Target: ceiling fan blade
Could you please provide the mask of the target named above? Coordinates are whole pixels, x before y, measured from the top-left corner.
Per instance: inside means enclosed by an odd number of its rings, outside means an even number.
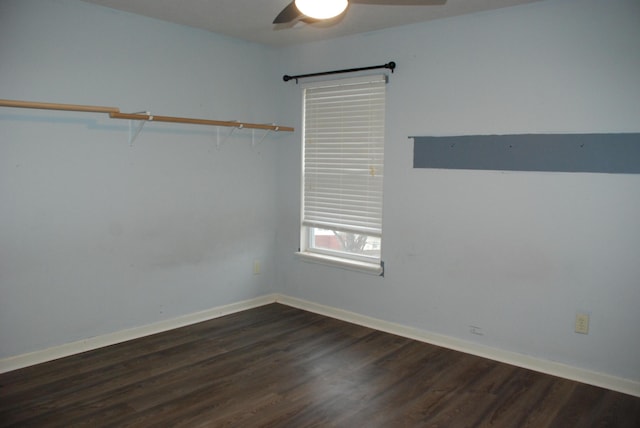
[[[423,6],[436,5],[444,5],[446,2],[446,0],[350,0],[351,3],[365,4],[380,5],[394,5],[403,6],[401,5],[410,6],[418,6],[425,5]]]
[[[299,18],[303,15],[298,9],[295,5],[295,1],[293,1],[283,9],[274,20],[272,24],[279,24],[288,23],[293,21]]]

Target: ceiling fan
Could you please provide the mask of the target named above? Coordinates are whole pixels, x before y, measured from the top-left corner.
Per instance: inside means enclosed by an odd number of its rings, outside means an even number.
[[[407,6],[430,5],[442,5],[446,3],[446,0],[294,0],[277,15],[272,24],[284,24],[299,20],[308,21],[309,19],[314,20],[321,20],[333,18],[343,13],[350,3],[356,3],[374,5],[402,5]]]

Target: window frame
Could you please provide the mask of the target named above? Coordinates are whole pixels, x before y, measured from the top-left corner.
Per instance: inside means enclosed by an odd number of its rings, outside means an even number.
[[[307,112],[307,89],[326,88],[363,84],[380,83],[384,86],[388,81],[388,76],[384,74],[376,74],[344,79],[318,81],[302,86],[302,132],[301,193],[300,248],[296,254],[303,260],[377,275],[384,276],[384,263],[382,259],[382,214],[384,167],[380,178],[379,195],[375,200],[380,204],[379,223],[379,232],[371,233],[364,231],[362,235],[379,238],[379,254],[374,256],[313,246],[313,229],[319,229],[331,231],[340,231],[340,227],[332,229],[326,225],[311,224],[305,220],[306,182],[307,177],[305,173],[306,162],[307,140],[306,118]],[[379,147],[381,151],[381,165],[384,165],[385,119],[384,111],[386,107],[386,86],[383,91],[382,110],[382,119],[379,124],[382,130],[378,133],[381,140]],[[357,234],[355,230],[345,231]]]

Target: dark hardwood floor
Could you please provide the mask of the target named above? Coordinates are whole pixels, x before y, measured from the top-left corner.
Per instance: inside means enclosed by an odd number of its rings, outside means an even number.
[[[273,304],[198,324],[0,375],[0,426],[70,427],[75,426],[146,426],[197,427],[201,426],[376,427],[640,427],[640,398],[570,381],[388,334],[278,304]]]

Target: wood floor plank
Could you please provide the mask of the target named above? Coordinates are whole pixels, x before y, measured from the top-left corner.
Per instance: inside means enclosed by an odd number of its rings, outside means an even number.
[[[0,375],[0,427],[20,426],[49,427],[85,426],[90,427],[162,426],[183,427],[235,426],[248,427],[315,427],[319,426],[416,427],[611,427],[640,427],[640,398],[574,382],[392,335],[278,304],[272,304],[228,316]]]
[[[329,334],[318,335],[318,334],[311,335],[314,347],[299,347],[296,359],[288,358],[286,354],[278,355],[270,354],[265,356],[264,365],[254,363],[241,373],[234,375],[235,384],[225,386],[223,395],[218,399],[212,394],[208,399],[194,399],[187,405],[182,405],[179,411],[171,411],[164,407],[159,413],[156,409],[150,409],[150,413],[154,413],[154,417],[150,419],[148,415],[144,416],[147,422],[160,419],[166,422],[176,422],[180,419],[184,419],[186,413],[200,412],[202,408],[210,407],[214,403],[218,408],[218,414],[229,413],[227,407],[235,404],[226,402],[229,395],[245,395],[255,388],[255,384],[263,385],[262,390],[278,386],[281,378],[294,375],[294,379],[301,379],[307,376],[308,367],[312,367],[312,376],[317,377],[320,373],[335,370],[336,364],[330,364],[324,368],[317,357],[313,360],[315,364],[300,368],[300,364],[308,363],[309,359],[304,356],[313,350],[322,352],[322,357],[334,359],[339,357],[341,351],[339,348],[353,342],[353,337],[344,335],[340,329],[331,329]],[[278,373],[277,369],[283,366],[278,358],[286,358],[287,362],[288,372]],[[166,413],[171,413],[172,420],[168,420]],[[335,320],[325,320],[334,325]],[[290,348],[290,340],[287,340],[287,348]],[[371,335],[378,334],[372,331]]]
[[[150,353],[139,358],[135,358],[109,366],[98,365],[100,367],[92,371],[77,373],[73,370],[66,370],[67,376],[65,380],[42,384],[41,379],[29,377],[29,383],[41,384],[39,394],[35,395],[27,388],[26,397],[24,391],[16,392],[12,397],[8,397],[2,400],[4,408],[11,405],[13,401],[18,401],[22,408],[28,408],[30,404],[48,405],[46,401],[42,402],[40,396],[49,395],[58,407],[64,406],[66,399],[71,405],[81,396],[83,400],[90,398],[93,391],[107,390],[115,384],[131,381],[131,376],[137,376],[144,379],[150,377],[155,370],[175,370],[176,365],[182,364],[188,352],[169,352],[164,351],[159,353]],[[206,352],[207,348],[205,341],[200,341],[200,348],[193,347],[201,353]],[[12,390],[15,385],[4,385],[4,389]],[[13,407],[14,415],[17,408]]]
[[[36,365],[2,374],[2,384],[8,388],[0,388],[0,409],[2,405],[4,394],[10,392],[13,397],[17,392],[32,388],[38,388],[45,384],[49,384],[59,379],[67,379],[70,371],[76,374],[89,372],[124,361],[130,361],[136,358],[185,344],[218,337],[223,338],[231,332],[235,334],[241,329],[259,323],[265,323],[282,318],[283,314],[280,310],[275,312],[270,304],[252,310],[253,316],[249,317],[242,313],[238,313],[158,334],[101,348],[99,352],[90,351],[57,360],[53,362]],[[30,382],[24,382],[25,374],[23,370],[31,377]]]
[[[77,416],[81,411],[75,404],[79,398],[90,404],[85,408],[91,410],[91,406],[99,402],[103,412],[111,413],[107,405],[122,396],[127,396],[130,403],[136,404],[141,394],[151,391],[150,395],[157,398],[162,397],[163,384],[169,384],[164,389],[170,389],[184,383],[186,389],[193,389],[195,380],[203,379],[203,373],[209,372],[213,361],[221,371],[223,361],[228,360],[232,366],[238,363],[235,358],[249,355],[242,348],[251,345],[268,330],[274,327],[278,328],[278,334],[284,334],[291,330],[299,330],[304,323],[301,317],[310,318],[312,322],[323,321],[318,317],[310,317],[302,312],[294,319],[294,323],[288,322],[288,329],[276,320],[272,320],[271,324],[259,324],[248,330],[246,326],[239,326],[233,335],[201,340],[199,346],[177,347],[181,352],[175,353],[175,348],[170,348],[171,352],[155,352],[137,359],[99,369],[80,375],[70,375],[68,385],[56,383],[43,386],[43,392],[54,391],[55,394],[50,401],[55,403],[58,413],[70,407],[70,412]],[[12,408],[12,417],[28,417],[34,413],[33,402],[25,399],[21,406],[25,415],[18,413],[16,408]],[[49,402],[37,401],[38,406],[50,406]],[[46,413],[41,419],[47,419]],[[119,406],[117,401],[112,405]]]
[[[208,361],[204,367],[190,367],[191,371],[185,379],[183,373],[177,373],[173,382],[168,384],[157,384],[149,388],[152,392],[141,396],[129,396],[129,403],[139,411],[140,417],[146,421],[153,419],[150,415],[166,421],[168,417],[179,417],[183,414],[193,410],[195,406],[205,406],[209,403],[205,400],[196,400],[190,396],[200,394],[201,389],[213,387],[225,392],[223,399],[231,392],[232,384],[245,382],[249,385],[256,381],[254,373],[260,368],[260,361],[287,366],[291,364],[287,359],[289,355],[279,348],[285,348],[298,347],[302,349],[307,345],[316,341],[323,342],[324,347],[333,343],[341,336],[348,337],[340,329],[335,329],[329,334],[313,334],[336,321],[313,315],[314,324],[309,324],[303,329],[298,322],[292,324],[291,332],[287,332],[281,329],[268,340],[254,346],[249,350],[242,348],[214,359],[216,378],[210,380],[206,378],[206,373],[211,371]],[[191,401],[195,404],[185,405],[176,401],[166,404],[171,398],[171,389],[175,388],[175,383],[187,383],[192,392],[183,391],[183,398]],[[240,372],[237,367],[244,367]],[[279,340],[272,340],[282,336]],[[160,381],[167,381],[163,377]],[[173,408],[180,407],[179,411]]]

